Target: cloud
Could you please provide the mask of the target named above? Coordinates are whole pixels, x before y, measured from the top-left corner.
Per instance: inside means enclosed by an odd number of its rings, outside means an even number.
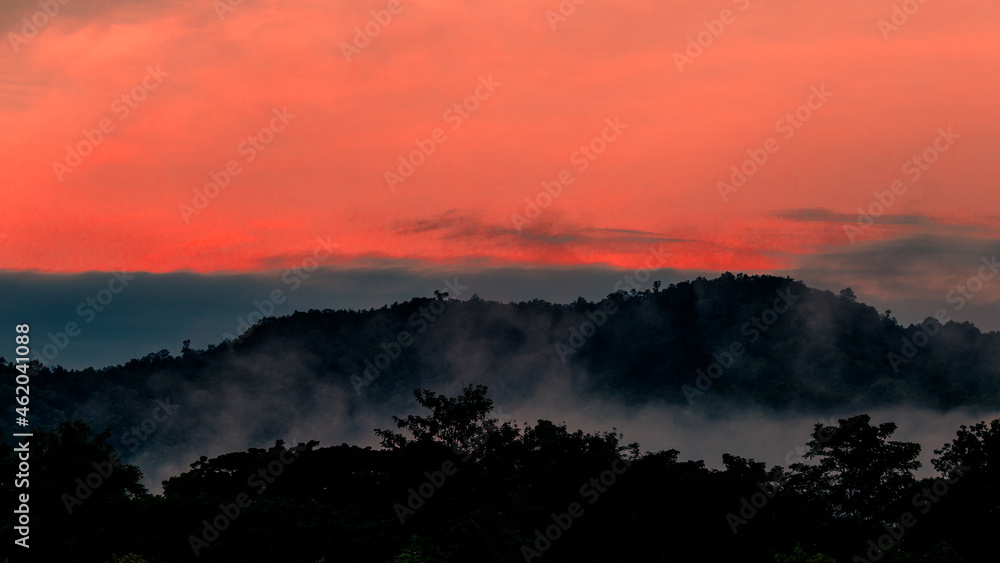
[[[809,245],[841,237],[818,209],[849,214],[900,175],[900,167],[932,141],[937,128],[952,125],[961,138],[899,200],[884,224],[896,228],[957,228],[956,222],[997,205],[991,149],[997,122],[981,89],[989,87],[987,54],[995,43],[995,8],[927,6],[887,43],[875,24],[890,13],[884,6],[853,0],[835,9],[787,2],[750,6],[681,74],[673,59],[719,10],[682,2],[627,2],[583,5],[553,32],[541,5],[529,3],[494,5],[447,0],[405,6],[350,63],[340,51],[385,3],[377,0],[356,3],[243,1],[221,21],[210,2],[71,1],[18,54],[0,48],[0,114],[20,136],[0,142],[11,163],[5,181],[18,190],[6,203],[19,222],[4,228],[20,242],[0,254],[2,269],[71,272],[128,267],[148,271],[258,271],[280,266],[269,257],[292,256],[318,236],[335,236],[345,258],[421,259],[429,263],[594,264],[640,267],[647,236],[675,245],[677,269],[767,269],[789,267],[787,256],[815,250]],[[726,205],[718,198],[716,183],[775,131],[775,122],[799,107],[818,83],[835,94]],[[187,225],[177,207],[189,203],[263,126],[276,106],[299,116]],[[575,178],[533,227],[515,239],[509,217],[565,170]],[[383,176],[440,127],[448,137],[393,193]],[[107,117],[116,127],[61,183],[51,168]],[[171,74],[124,119],[118,119],[110,104],[140,84],[149,64]],[[474,93],[480,76],[491,74],[502,86],[454,129],[444,115]],[[584,168],[578,153],[600,135],[606,119],[618,117],[629,128]],[[4,3],[0,31],[13,29],[37,5]]]
[[[482,213],[463,213],[453,209],[427,219],[397,221],[393,226],[397,233],[404,234],[432,233],[444,240],[465,242],[478,246],[491,243],[506,245],[522,245],[587,246],[600,245],[626,247],[634,244],[643,245],[663,243],[678,243],[697,242],[687,239],[674,239],[658,233],[631,229],[603,228],[576,226],[557,226],[550,223],[541,223],[519,230],[511,226],[490,224],[482,219]]]
[[[773,214],[776,218],[799,222],[831,222],[857,224],[859,214],[836,213],[824,208],[781,209]],[[903,215],[882,215],[876,220],[881,224],[904,225],[931,225],[940,223],[934,218],[925,216]]]
[[[982,282],[981,288],[957,311],[953,296],[959,287],[968,285],[970,279],[978,277],[985,267],[984,260],[989,261],[1000,252],[1000,239],[953,236],[924,235],[915,237],[862,243],[802,257],[787,273],[815,287],[836,290],[850,286],[861,300],[882,310],[891,309],[900,322],[905,324],[922,321],[943,307],[956,320],[973,322],[983,330],[998,330],[997,315],[1000,311],[1000,275]],[[984,275],[991,276],[991,271],[987,268]]]

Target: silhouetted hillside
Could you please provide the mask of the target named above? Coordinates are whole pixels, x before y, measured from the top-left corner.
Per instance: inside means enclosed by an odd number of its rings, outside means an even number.
[[[697,279],[653,291],[613,293],[600,303],[488,302],[474,296],[462,302],[441,294],[367,311],[310,311],[260,321],[235,342],[225,342],[206,351],[185,349],[176,357],[165,350],[115,367],[71,371],[34,366],[31,424],[50,429],[62,421],[82,420],[97,430],[111,429],[111,441],[127,460],[142,464],[154,478],[169,474],[193,456],[269,443],[279,435],[371,443],[371,429],[407,405],[414,387],[453,393],[468,384],[488,385],[499,406],[510,411],[531,403],[547,405],[570,396],[578,401],[560,412],[575,412],[594,401],[633,412],[643,405],[672,405],[700,416],[724,417],[743,407],[797,413],[841,413],[893,405],[948,409],[964,406],[985,412],[1000,405],[1000,334],[979,332],[973,325],[930,321],[921,326],[904,327],[851,298],[809,288],[791,279],[726,274],[715,280]],[[904,344],[928,333],[935,333],[895,372],[888,354],[904,354]],[[5,362],[0,392],[13,397],[13,368]],[[566,416],[545,408],[544,416]]]
[[[216,394],[218,386],[247,393],[276,392],[305,406],[315,399],[312,382],[340,390],[350,402],[380,401],[407,396],[415,386],[439,388],[456,381],[488,384],[502,398],[525,397],[551,377],[569,377],[581,392],[595,392],[634,401],[660,400],[704,406],[734,400],[790,409],[859,403],[861,407],[903,402],[943,408],[965,405],[1000,406],[1000,333],[982,333],[972,325],[928,319],[922,326],[902,327],[873,308],[827,291],[814,290],[790,279],[726,274],[715,280],[696,279],[654,291],[610,294],[602,303],[554,304],[538,300],[519,303],[423,298],[367,311],[313,310],[261,321],[238,339],[204,351],[185,350],[176,358],[165,350],[115,367],[69,371],[36,366],[36,374],[49,383],[32,405],[51,409],[42,420],[82,419],[110,421],[129,414],[129,404],[184,392]],[[100,405],[115,405],[114,412],[102,413]]]

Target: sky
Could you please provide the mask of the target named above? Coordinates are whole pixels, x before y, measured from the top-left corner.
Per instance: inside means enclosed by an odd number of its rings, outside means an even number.
[[[729,271],[793,276],[823,290],[852,286],[861,299],[913,323],[952,303],[948,297],[958,286],[979,287],[954,316],[990,330],[1000,329],[1000,284],[979,274],[1000,247],[996,89],[1000,79],[1000,5],[990,0],[796,2],[791,0],[640,1],[558,0],[464,1],[11,0],[0,5],[0,112],[9,133],[1,138],[0,281],[4,323],[26,314],[51,331],[79,317],[76,305],[106,287],[115,271],[137,275],[147,289],[123,291],[118,311],[129,323],[114,322],[113,308],[88,329],[95,342],[62,356],[69,363],[110,362],[176,345],[183,336],[214,343],[274,287],[291,290],[282,273],[315,262],[319,272],[282,308],[368,307],[429,293],[451,274],[479,281],[483,298],[601,298],[621,273],[653,266],[666,282]]]

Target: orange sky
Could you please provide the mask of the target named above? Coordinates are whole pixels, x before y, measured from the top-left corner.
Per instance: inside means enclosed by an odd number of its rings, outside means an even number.
[[[7,132],[0,138],[2,207],[0,269],[69,272],[126,268],[136,271],[256,271],[298,264],[322,236],[337,241],[341,265],[388,258],[437,264],[642,266],[652,245],[668,245],[672,268],[760,271],[793,268],[815,255],[859,250],[877,241],[933,236],[994,240],[1000,227],[997,89],[1000,84],[1000,5],[992,0],[928,0],[886,39],[878,24],[893,15],[893,2],[865,0],[830,2],[719,0],[708,2],[586,0],[561,22],[546,16],[560,1],[401,0],[399,12],[347,61],[343,48],[389,1],[244,1],[220,18],[211,1],[69,1],[27,42],[12,38],[39,9],[35,2],[4,2],[0,10],[0,109]],[[898,179],[905,188],[877,224],[850,241],[842,227]],[[744,185],[723,200],[717,186],[771,137],[779,147]],[[521,231],[512,218],[566,169],[573,181]],[[388,187],[385,175],[438,129],[445,137],[403,183]],[[950,127],[958,137],[916,181],[902,167]],[[726,9],[732,12],[702,53],[678,68],[676,55]],[[197,214],[183,210],[227,164],[240,170]],[[87,145],[85,133],[103,126],[109,131],[75,167],[67,166],[67,146]],[[788,139],[779,121],[811,100],[815,110]],[[616,138],[583,170],[578,149],[603,134]],[[259,150],[242,143],[274,124],[273,140]],[[813,87],[833,93],[824,103],[810,98]],[[453,105],[478,106],[459,121]],[[617,119],[628,128],[612,134],[605,121]],[[284,107],[294,118],[272,119]]]

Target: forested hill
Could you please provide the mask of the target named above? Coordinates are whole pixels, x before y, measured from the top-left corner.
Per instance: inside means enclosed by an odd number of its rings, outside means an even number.
[[[817,291],[789,278],[726,274],[714,280],[698,279],[643,292],[618,291],[597,304],[581,298],[570,305],[544,302],[500,303],[462,295],[462,301],[442,294],[371,310],[313,310],[261,321],[236,340],[201,350],[184,349],[177,357],[165,350],[118,366],[78,371],[37,366],[33,381],[41,387],[31,401],[36,419],[53,423],[80,418],[98,427],[122,428],[146,416],[157,398],[183,403],[189,413],[208,414],[253,403],[258,422],[294,419],[286,409],[299,413],[336,406],[340,411],[409,397],[415,387],[444,390],[471,383],[488,385],[501,404],[531,396],[552,380],[561,380],[582,394],[595,393],[627,403],[655,400],[702,408],[743,403],[790,410],[907,403],[946,409],[963,405],[990,408],[1000,405],[1000,333],[982,333],[972,325],[932,319],[907,327],[855,300],[850,292]],[[262,425],[262,439],[277,429]],[[13,384],[14,377],[4,377],[0,386]],[[9,362],[0,369],[13,372]]]

